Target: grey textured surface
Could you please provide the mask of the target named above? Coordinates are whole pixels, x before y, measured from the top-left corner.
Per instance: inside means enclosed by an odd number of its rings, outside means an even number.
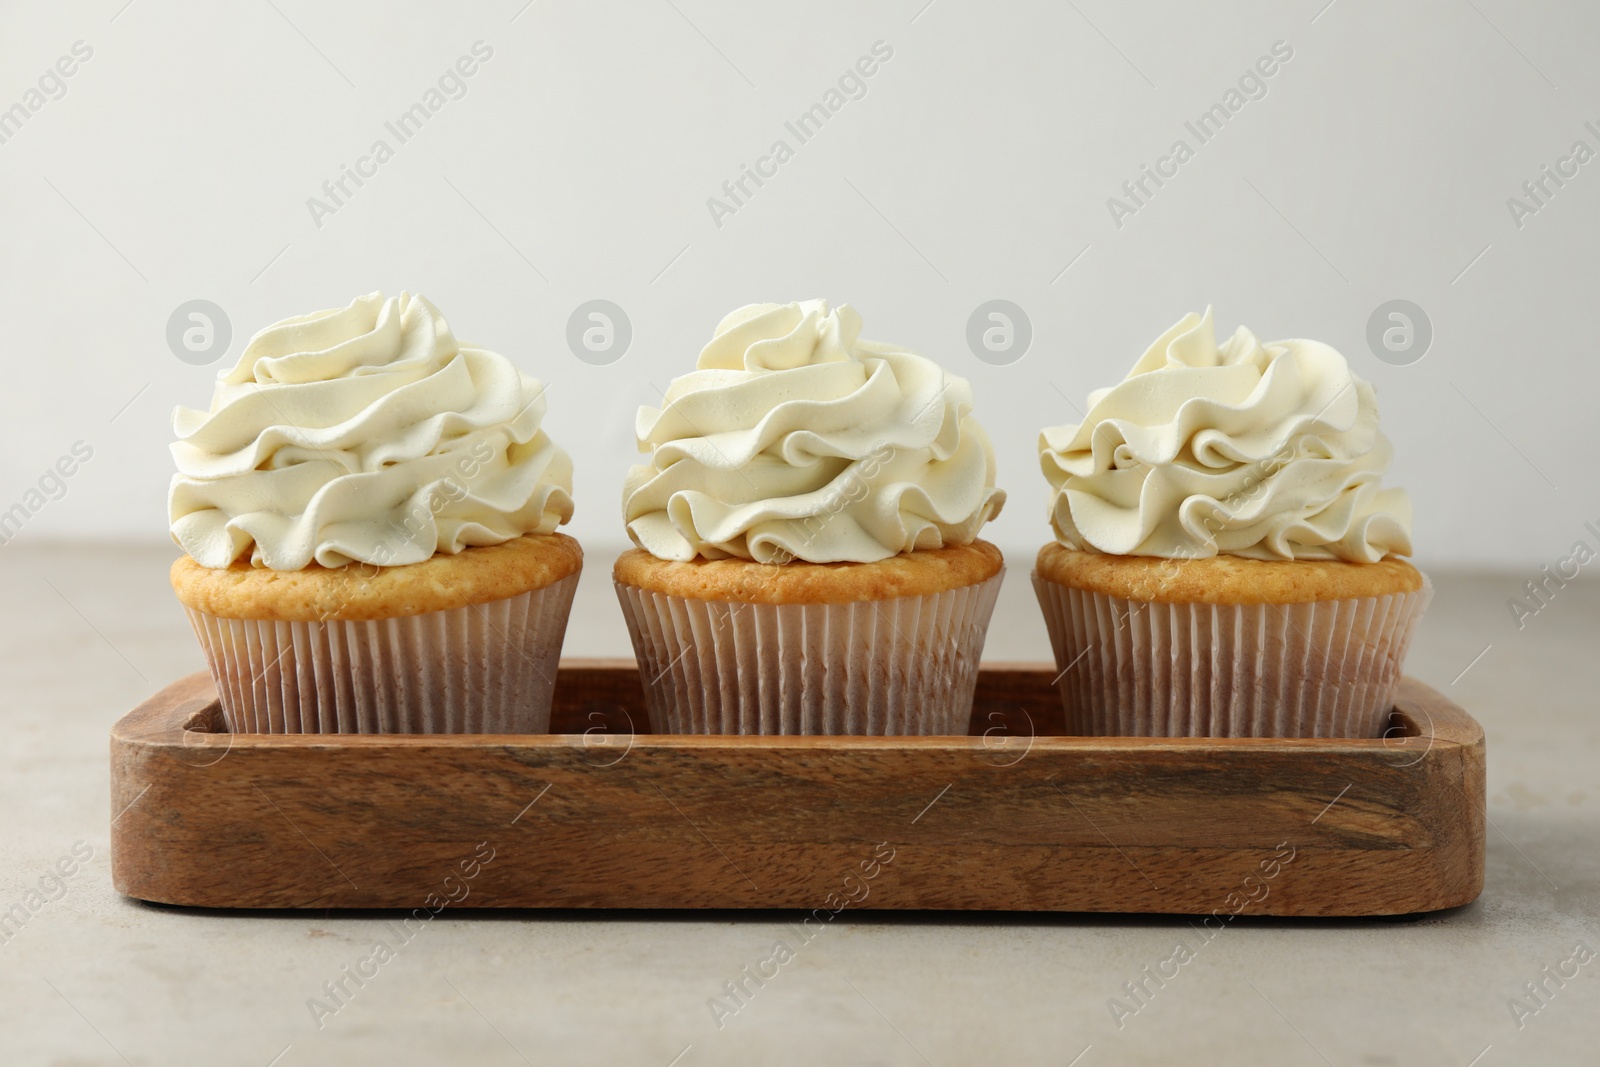
[[[1409,672],[1448,692],[1482,721],[1489,734],[1490,829],[1485,893],[1475,905],[1406,922],[1240,920],[1207,945],[1183,918],[1004,915],[844,915],[804,945],[786,913],[498,914],[444,911],[318,1028],[307,1001],[393,934],[382,918],[348,914],[213,914],[149,906],[122,899],[109,886],[106,742],[110,724],[150,692],[203,663],[163,577],[170,550],[12,547],[0,549],[0,667],[8,735],[0,786],[8,830],[0,839],[0,910],[13,906],[80,840],[95,853],[0,949],[0,1062],[7,1064],[242,1064],[625,1063],[651,1066],[748,1063],[1021,1064],[1271,1063],[1280,1064],[1594,1064],[1600,1029],[1600,960],[1584,966],[1519,1027],[1507,1002],[1583,943],[1600,949],[1600,729],[1595,716],[1600,585],[1568,585],[1519,632],[1505,601],[1532,575],[1434,575],[1439,593],[1411,657]],[[592,547],[567,648],[572,655],[627,654],[626,638],[608,583],[609,552]],[[1026,579],[1028,553],[1017,549],[988,646],[997,659],[1044,658],[1048,649]],[[1106,1002],[1183,941],[1196,957],[1118,1029]],[[707,1002],[783,940],[795,955],[719,1028]]]

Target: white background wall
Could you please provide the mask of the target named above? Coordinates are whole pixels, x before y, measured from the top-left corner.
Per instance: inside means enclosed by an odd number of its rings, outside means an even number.
[[[80,39],[94,54],[0,149],[0,510],[81,439],[95,455],[18,539],[164,539],[170,409],[207,402],[211,380],[260,326],[374,289],[423,291],[441,307],[459,336],[499,350],[550,384],[549,430],[577,459],[575,534],[595,547],[622,541],[618,502],[635,409],[690,364],[720,315],[743,302],[826,296],[861,310],[869,337],[910,345],[972,380],[1012,500],[992,536],[1006,546],[1035,546],[1047,537],[1033,441],[1041,425],[1070,421],[1086,390],[1119,379],[1145,344],[1184,312],[1215,303],[1221,333],[1242,322],[1267,338],[1310,336],[1334,343],[1378,389],[1384,422],[1399,451],[1393,478],[1414,495],[1420,562],[1533,567],[1566,552],[1600,510],[1594,476],[1596,238],[1600,235],[1600,160],[1585,167],[1519,230],[1505,201],[1581,138],[1598,150],[1600,7],[1487,1],[1186,4],[905,2],[771,5],[655,0],[622,3],[362,4],[108,0],[93,4],[5,4],[0,19],[0,109],[11,106]],[[705,201],[769,145],[879,39],[894,57],[738,214],[715,226]],[[1105,200],[1159,155],[1279,39],[1294,57],[1136,216],[1114,226]],[[315,225],[305,201],[359,155],[479,39],[494,56],[337,214]],[[1411,366],[1380,363],[1364,341],[1369,313],[1391,297],[1418,302],[1436,329],[1431,351]],[[964,341],[969,313],[996,296],[1021,304],[1034,324],[1032,349],[1008,367],[980,363]],[[584,364],[565,345],[568,314],[596,296],[621,304],[634,324],[632,348],[611,366]],[[165,341],[168,315],[192,297],[216,301],[234,326],[229,353],[210,367],[181,363]]]

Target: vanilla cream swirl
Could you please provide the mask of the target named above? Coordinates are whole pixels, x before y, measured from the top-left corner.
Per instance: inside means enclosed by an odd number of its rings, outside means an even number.
[[[1242,326],[1223,346],[1216,345],[1210,307],[1203,316],[1190,313],[1150,346],[1123,382],[1091,394],[1083,422],[1044,430],[1039,439],[1041,466],[1052,487],[1051,519],[1057,538],[1066,547],[1123,555],[1196,558],[1225,554],[1257,559],[1334,559],[1368,562],[1411,551],[1411,504],[1403,490],[1380,487],[1394,450],[1379,428],[1374,389],[1352,373],[1339,351],[1310,339],[1263,343]]]
[[[726,316],[698,357],[697,370],[671,382],[660,409],[641,407],[635,428],[639,447],[651,461],[631,469],[624,488],[624,518],[634,543],[663,560],[739,558],[765,562],[874,562],[911,550],[969,543],[1003,505],[1004,493],[995,488],[994,449],[971,415],[971,386],[920,355],[858,338],[862,320],[850,306],[813,302],[749,305]]]
[[[176,466],[168,497],[172,535],[190,556],[205,567],[224,568],[248,553],[253,565],[279,570],[351,564],[400,565],[554,529],[572,517],[571,460],[540,428],[546,406],[543,386],[496,353],[458,344],[443,316],[422,296],[373,293],[342,308],[284,320],[254,335],[234,368],[220,376],[209,411],[178,409],[174,417]]]

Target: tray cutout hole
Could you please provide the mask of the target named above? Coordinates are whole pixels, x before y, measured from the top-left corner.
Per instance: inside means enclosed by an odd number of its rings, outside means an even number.
[[[179,706],[174,717],[181,721],[183,731],[188,732],[214,734],[225,734],[229,732],[226,726],[219,699],[193,699],[185,702]]]

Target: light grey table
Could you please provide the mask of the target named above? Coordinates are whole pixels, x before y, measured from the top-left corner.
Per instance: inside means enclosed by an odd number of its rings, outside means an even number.
[[[1520,630],[1506,602],[1531,575],[1435,575],[1438,592],[1410,660],[1410,672],[1450,694],[1484,723],[1490,740],[1487,889],[1475,905],[1411,921],[1236,921],[1118,1028],[1107,1003],[1144,969],[1198,938],[1185,919],[1022,915],[845,914],[804,946],[784,913],[441,913],[331,1015],[317,1019],[309,1002],[382,941],[398,944],[385,922],[365,915],[201,913],[129,902],[110,888],[106,737],[112,723],[149,693],[204,663],[164,580],[172,549],[0,547],[0,654],[7,738],[0,788],[7,828],[0,842],[0,908],[38,903],[22,928],[0,936],[0,1064],[240,1065],[605,1063],[646,1065],[794,1063],[1102,1065],[1180,1063],[1480,1065],[1600,1063],[1600,961],[1566,965],[1578,942],[1600,951],[1600,726],[1594,702],[1600,675],[1600,584],[1568,585]],[[567,646],[571,655],[629,654],[606,571],[614,552],[592,548]],[[988,643],[998,659],[1049,657],[1019,550]],[[795,956],[719,1026],[708,1003],[745,967],[771,955],[774,941],[789,943]],[[1544,982],[1543,1003],[1530,999],[1524,983]]]

